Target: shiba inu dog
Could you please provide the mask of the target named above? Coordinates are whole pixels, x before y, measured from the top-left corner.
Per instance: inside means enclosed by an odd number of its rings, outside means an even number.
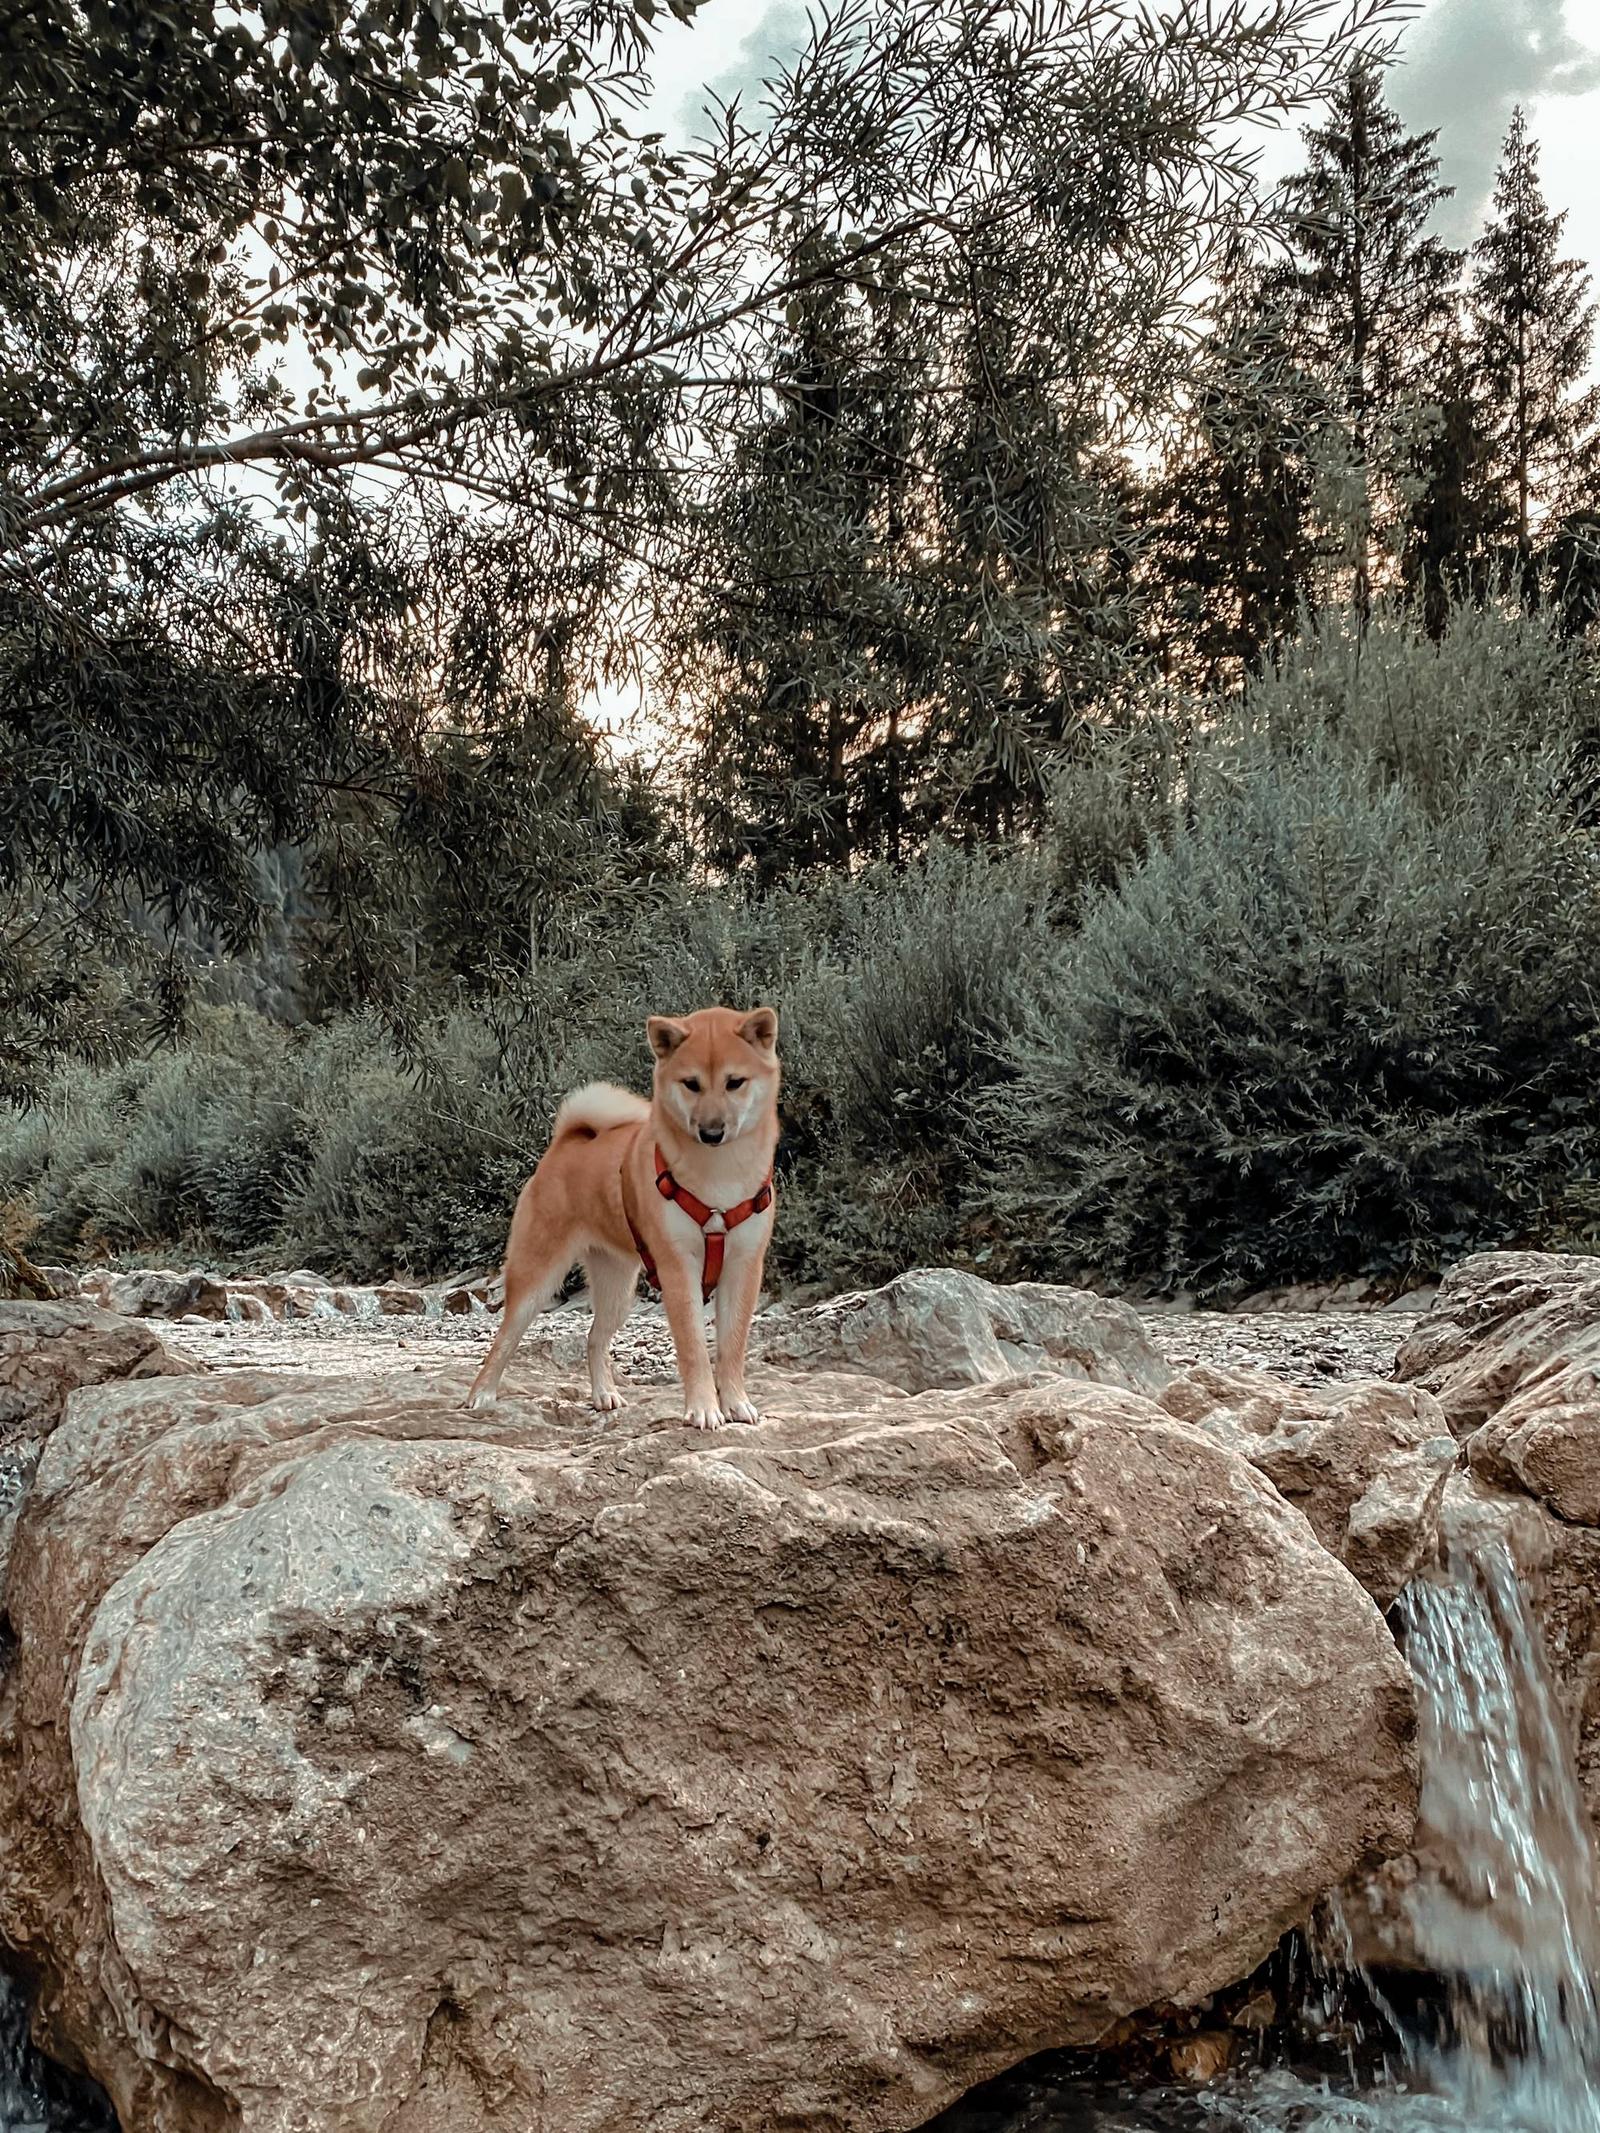
[[[690,1423],[705,1428],[758,1419],[745,1388],[746,1350],[774,1220],[772,1169],[778,1135],[777,1013],[765,1006],[747,1013],[714,1007],[680,1018],[652,1016],[646,1026],[655,1062],[651,1099],[610,1084],[592,1084],[569,1095],[558,1109],[550,1145],[518,1198],[507,1243],[503,1320],[468,1396],[470,1408],[489,1404],[531,1318],[550,1303],[573,1264],[583,1261],[594,1311],[587,1347],[594,1407],[604,1413],[621,1406],[609,1350],[633,1303],[640,1269],[663,1296]],[[716,1365],[708,1349],[702,1302],[715,1299]]]

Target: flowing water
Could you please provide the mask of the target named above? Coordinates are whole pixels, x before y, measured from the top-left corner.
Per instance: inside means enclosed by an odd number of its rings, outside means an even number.
[[[77,2083],[35,2051],[28,2038],[26,2003],[14,1982],[0,1975],[0,2133],[115,2133],[115,2122],[106,2103],[86,2084]]]
[[[1594,1853],[1567,1736],[1535,1623],[1505,1544],[1482,1542],[1443,1579],[1417,1582],[1405,1595],[1403,1636],[1417,1681],[1423,1781],[1422,1819],[1433,1838],[1407,1907],[1417,1946],[1430,1967],[1451,1979],[1446,2040],[1412,2053],[1414,2074],[1456,2111],[1462,2124],[1540,2133],[1600,2133],[1600,2004],[1600,1925]]]

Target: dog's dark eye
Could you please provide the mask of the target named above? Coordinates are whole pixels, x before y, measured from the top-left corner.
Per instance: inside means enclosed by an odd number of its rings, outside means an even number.
[[[744,1086],[747,1078],[740,1076],[729,1076],[726,1081],[726,1089],[731,1092]]]
[[[701,1092],[701,1084],[698,1078],[687,1077],[683,1085],[689,1092],[697,1094]]]

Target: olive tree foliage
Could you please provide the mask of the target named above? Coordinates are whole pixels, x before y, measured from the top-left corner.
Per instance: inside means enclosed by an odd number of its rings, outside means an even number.
[[[7,544],[35,563],[131,497],[156,497],[204,471],[256,464],[307,477],[358,466],[453,482],[497,501],[570,518],[627,498],[639,452],[663,419],[695,420],[760,360],[760,328],[802,287],[833,280],[868,289],[882,255],[936,229],[951,243],[985,222],[1120,234],[1130,273],[1192,264],[1195,172],[1227,168],[1207,129],[1314,94],[1353,27],[1328,0],[1193,0],[1153,21],[1129,0],[852,0],[817,19],[808,44],[753,119],[730,107],[709,139],[678,150],[632,123],[660,0],[508,0],[495,12],[451,0],[374,0],[356,8],[269,0],[257,15],[201,0],[31,0],[7,16],[3,139],[5,403],[17,437],[4,495]],[[293,343],[310,351],[316,382],[295,393],[271,357]],[[799,231],[838,236],[839,248],[795,245]],[[689,21],[699,0],[672,0],[665,12]]]

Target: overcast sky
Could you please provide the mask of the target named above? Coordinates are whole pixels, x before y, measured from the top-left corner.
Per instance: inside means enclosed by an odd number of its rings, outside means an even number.
[[[1489,195],[1498,151],[1515,104],[1524,103],[1541,146],[1546,192],[1553,206],[1568,210],[1568,251],[1587,261],[1600,260],[1600,0],[1424,0],[1401,30],[1399,62],[1391,75],[1391,95],[1409,128],[1439,128],[1442,175],[1457,191],[1440,218],[1444,234],[1459,243],[1474,234]],[[759,83],[772,53],[792,51],[805,32],[806,6],[797,0],[709,0],[689,30],[669,26],[656,55],[654,101],[659,121],[687,125],[709,86],[723,94]],[[1265,168],[1287,171],[1298,161],[1293,136],[1267,156]]]

